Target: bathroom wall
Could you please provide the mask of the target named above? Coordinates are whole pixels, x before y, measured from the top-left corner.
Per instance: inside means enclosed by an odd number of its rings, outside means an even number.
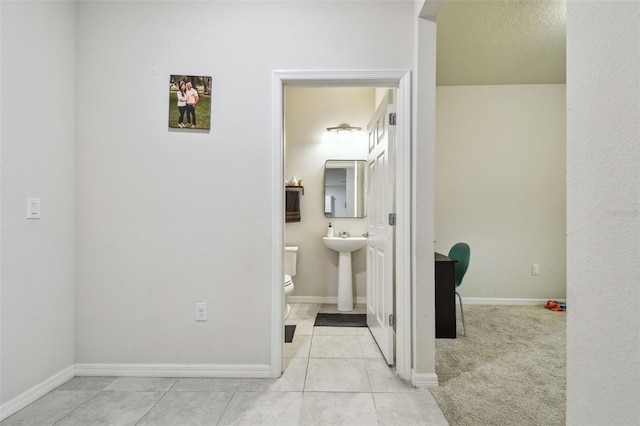
[[[338,266],[338,254],[325,246],[321,240],[330,221],[335,232],[348,231],[355,235],[360,235],[367,231],[367,218],[326,218],[324,214],[324,164],[327,159],[367,159],[367,153],[366,127],[375,110],[375,88],[287,88],[285,96],[285,175],[288,179],[294,176],[302,178],[305,194],[302,198],[301,209],[301,222],[285,224],[285,244],[299,246],[297,274],[294,279],[295,289],[291,300],[316,302],[337,296]],[[364,128],[361,137],[351,142],[324,142],[322,136],[327,127],[336,126],[345,122],[351,125]],[[364,248],[353,253],[354,297],[366,298],[366,258]]]

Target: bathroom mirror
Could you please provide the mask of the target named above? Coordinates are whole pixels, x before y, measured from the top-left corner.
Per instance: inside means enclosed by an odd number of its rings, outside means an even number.
[[[327,160],[325,164],[325,193],[324,212],[326,217],[347,218],[362,218],[366,216],[367,164],[365,160]]]

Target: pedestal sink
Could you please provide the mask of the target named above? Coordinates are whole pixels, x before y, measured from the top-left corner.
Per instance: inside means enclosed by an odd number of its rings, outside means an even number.
[[[330,249],[339,253],[339,267],[338,288],[338,302],[337,307],[338,311],[347,312],[353,310],[353,295],[352,274],[351,253],[363,247],[367,241],[367,237],[323,237],[324,244]]]

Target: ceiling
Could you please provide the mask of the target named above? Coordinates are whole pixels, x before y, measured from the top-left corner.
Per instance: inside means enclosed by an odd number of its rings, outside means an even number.
[[[446,0],[437,17],[437,86],[456,85],[542,84],[566,84],[566,59],[565,0]]]

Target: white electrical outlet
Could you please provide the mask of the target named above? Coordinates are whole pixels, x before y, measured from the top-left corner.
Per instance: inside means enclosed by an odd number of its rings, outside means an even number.
[[[532,264],[531,270],[531,274],[534,275],[539,275],[539,264]]]
[[[207,302],[196,302],[195,307],[195,320],[198,321],[207,321],[208,317],[208,311]]]

